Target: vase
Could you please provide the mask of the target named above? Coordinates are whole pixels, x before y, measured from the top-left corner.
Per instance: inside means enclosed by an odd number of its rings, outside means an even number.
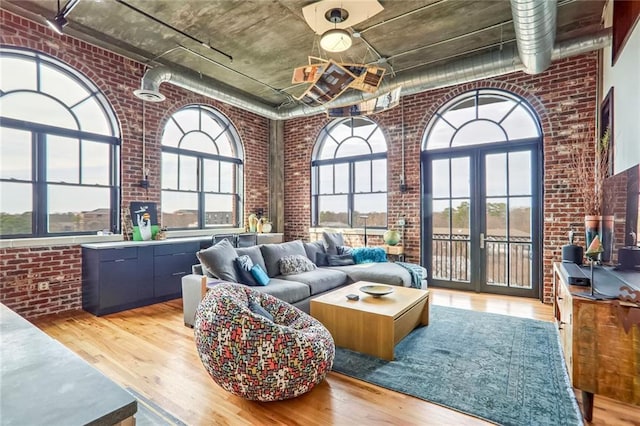
[[[383,239],[385,243],[385,244],[389,245],[394,246],[398,244],[400,240],[400,234],[397,230],[393,229],[388,229],[383,235]]]
[[[600,227],[602,219],[602,216],[598,215],[585,215],[585,250],[590,246],[593,239],[597,236],[602,240],[600,233]]]
[[[254,214],[250,214],[248,218],[249,232],[255,233],[257,230],[258,219],[256,215]]]
[[[612,258],[613,247],[614,237],[614,215],[606,215],[602,216],[600,228],[599,232],[603,248],[603,252],[601,253],[600,258],[601,262],[606,263],[611,262]]]
[[[272,224],[270,222],[266,222],[265,224],[264,222],[262,229],[264,233],[270,233],[272,230]]]

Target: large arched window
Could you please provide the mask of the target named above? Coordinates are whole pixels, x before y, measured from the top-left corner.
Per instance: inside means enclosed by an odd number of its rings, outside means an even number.
[[[358,117],[335,120],[323,129],[314,148],[312,160],[312,225],[330,227],[353,227],[362,225],[362,216],[367,216],[367,227],[387,227],[387,146],[383,133],[376,123],[366,118]]]
[[[31,237],[95,233],[102,230],[119,232],[119,193],[118,180],[120,139],[114,114],[105,97],[91,81],[77,71],[48,55],[23,49],[1,48],[0,53],[0,172],[0,231],[2,238]]]
[[[483,89],[468,92],[452,100],[440,108],[430,123],[425,134],[423,148],[430,151],[435,150],[514,141],[541,137],[541,131],[535,114],[528,103],[508,92],[497,90]]]
[[[212,108],[199,105],[192,105],[181,109],[172,115],[165,125],[162,137],[162,225],[174,229],[184,228],[235,227],[239,225],[242,202],[241,198],[243,181],[242,164],[243,153],[239,137],[234,127],[226,117]]]

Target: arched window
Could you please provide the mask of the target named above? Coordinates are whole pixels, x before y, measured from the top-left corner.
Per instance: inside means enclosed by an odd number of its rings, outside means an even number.
[[[464,147],[465,146],[507,142],[541,137],[541,132],[536,115],[531,108],[523,99],[504,91],[485,89],[469,91],[454,99],[439,109],[430,123],[425,134],[423,149],[430,150]]]
[[[119,232],[119,152],[120,140],[115,115],[105,97],[91,81],[77,71],[48,55],[24,49],[0,48],[0,147],[0,232],[2,238],[33,237],[95,233],[102,230]]]
[[[212,108],[199,105],[191,105],[181,109],[172,115],[165,125],[162,138],[162,225],[172,229],[240,226],[241,198],[243,181],[242,165],[243,153],[238,134],[229,120],[223,115]]]
[[[312,159],[312,226],[347,227],[361,226],[363,222],[360,216],[367,216],[367,227],[387,227],[387,146],[383,133],[376,123],[366,118],[352,117],[333,121],[322,130],[314,148]]]

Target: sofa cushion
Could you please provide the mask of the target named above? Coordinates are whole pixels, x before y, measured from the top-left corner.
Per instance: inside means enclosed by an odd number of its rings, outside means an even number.
[[[306,256],[306,254],[302,241],[298,240],[289,242],[276,244],[265,244],[260,247],[266,268],[266,271],[269,277],[273,277],[280,275],[279,264],[279,260],[285,256],[298,255]]]
[[[326,253],[321,253],[317,252],[316,255],[315,263],[318,267],[329,266],[328,261],[328,256],[330,256]]]
[[[238,278],[238,282],[250,286],[255,286],[259,285],[253,276],[251,270],[253,268],[254,264],[251,258],[247,255],[240,255],[235,260],[236,271]]]
[[[327,260],[328,266],[342,266],[351,265],[355,264],[354,257],[350,254],[341,254],[337,255],[327,254]]]
[[[318,266],[322,266],[317,264],[317,254],[319,253],[323,254],[326,253],[324,242],[320,240],[315,241],[307,243],[303,243],[306,254],[308,258]]]
[[[407,287],[411,287],[411,278],[410,274],[405,268],[390,262],[386,263],[367,263],[347,266],[331,267],[329,269],[339,270],[346,273],[349,277],[349,282],[363,281],[367,281]]]
[[[293,275],[283,276],[279,276],[278,279],[290,281],[295,281],[306,284],[310,289],[311,295],[315,295],[340,286],[346,284],[348,279],[347,275],[343,272],[332,268],[319,268],[315,270]]]
[[[266,266],[259,246],[256,245],[251,247],[237,248],[235,249],[238,256],[247,255],[250,257],[254,265],[260,265],[263,270],[266,271]]]
[[[279,263],[280,275],[291,275],[311,271],[316,269],[316,265],[309,259],[305,256],[299,255],[293,255],[289,256],[286,256],[280,259]]]
[[[228,240],[224,239],[216,244],[204,250],[200,250],[196,254],[201,263],[204,267],[206,275],[215,277],[225,281],[238,282],[235,266],[235,260],[237,256],[235,249]]]
[[[326,252],[329,254],[338,254],[337,249],[338,246],[344,246],[344,239],[342,233],[333,233],[323,232],[323,237],[327,246]]]
[[[308,285],[298,282],[290,280],[278,279],[281,277],[270,279],[269,285],[254,287],[252,288],[264,293],[272,295],[288,303],[295,303],[303,300],[311,296],[311,291]]]

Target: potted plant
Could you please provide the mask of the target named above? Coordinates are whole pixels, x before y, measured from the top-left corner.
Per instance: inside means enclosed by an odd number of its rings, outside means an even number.
[[[589,247],[596,235],[603,242],[604,251],[600,259],[606,263],[610,260],[613,235],[613,216],[602,217],[603,201],[603,192],[604,181],[609,171],[608,158],[609,154],[610,128],[606,128],[601,138],[593,144],[595,133],[592,126],[588,126],[579,138],[579,143],[575,145],[571,153],[574,172],[576,172],[577,190],[583,203],[583,209],[585,216],[585,246]]]

